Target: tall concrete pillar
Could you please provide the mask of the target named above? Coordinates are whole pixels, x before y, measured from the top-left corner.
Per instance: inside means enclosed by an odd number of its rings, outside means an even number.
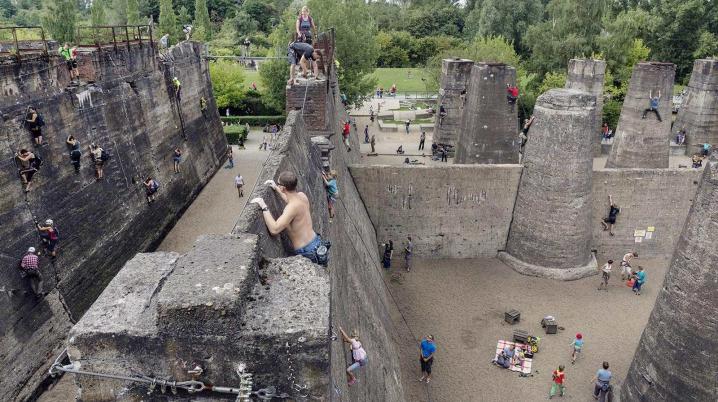
[[[621,401],[718,401],[718,366],[716,362],[718,355],[718,251],[716,244],[718,232],[718,160],[713,158],[705,169],[699,188],[673,255],[672,261],[659,292],[656,303],[635,353],[633,361],[621,389]],[[649,270],[647,286],[660,286],[650,282],[651,274]]]
[[[442,71],[439,96],[436,107],[437,112],[437,116],[434,129],[433,142],[437,144],[447,144],[452,146],[450,150],[452,154],[456,151],[454,149],[461,126],[462,115],[464,110],[464,95],[466,91],[473,64],[473,60],[461,59],[444,59],[442,62]],[[442,104],[446,113],[443,119],[438,115]]]
[[[499,63],[478,63],[473,67],[466,97],[466,105],[457,144],[455,163],[500,164],[513,164],[518,163],[518,153],[520,142],[518,135],[518,122],[517,118],[518,104],[510,105],[507,101],[507,84],[515,85],[516,79],[516,71],[514,67]]]
[[[669,168],[669,143],[672,114],[672,94],[675,72],[675,65],[671,63],[643,62],[637,64],[634,68],[626,97],[623,104],[614,142],[606,164],[606,168]],[[651,91],[655,97],[660,90],[661,96],[658,110],[663,122],[659,122],[655,113],[649,112],[645,119],[641,117],[650,104],[649,96]]]
[[[595,274],[597,270],[596,260],[591,251],[591,197],[592,155],[586,151],[590,145],[590,138],[586,133],[592,128],[596,101],[594,95],[571,89],[552,89],[538,97],[534,111],[534,121],[525,150],[524,169],[521,177],[508,238],[506,252],[499,252],[499,258],[514,269],[523,274],[566,280],[572,280]]]
[[[603,120],[603,96],[606,65],[605,61],[592,59],[570,59],[568,66],[568,73],[565,88],[570,89],[574,89],[586,92],[596,96],[596,107],[594,124],[595,130],[591,132],[591,149],[594,157],[601,156],[601,128]]]
[[[686,139],[688,153],[692,154],[699,150],[698,146],[704,143],[718,144],[718,60],[701,59],[695,61],[689,84],[676,120],[674,124],[674,133],[681,129],[685,129],[687,134]]]

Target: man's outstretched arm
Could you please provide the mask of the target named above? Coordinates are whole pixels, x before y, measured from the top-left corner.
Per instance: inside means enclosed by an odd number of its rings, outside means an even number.
[[[278,219],[275,220],[272,214],[268,209],[266,204],[263,199],[258,197],[249,202],[259,205],[262,210],[263,217],[268,230],[272,236],[276,236],[286,229],[294,218],[295,214],[294,208],[289,206],[285,206],[284,210]]]

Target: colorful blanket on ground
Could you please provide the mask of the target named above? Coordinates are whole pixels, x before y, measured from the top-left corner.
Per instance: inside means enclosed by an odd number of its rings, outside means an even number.
[[[526,374],[530,374],[532,369],[532,359],[524,357],[523,359],[518,359],[515,354],[513,360],[513,364],[509,368],[509,370],[519,372]],[[503,340],[499,340],[497,344],[496,349],[495,360],[499,355],[503,351],[504,347],[513,345],[517,348],[515,350],[521,349],[525,351],[529,350],[529,346],[525,344],[517,343]]]

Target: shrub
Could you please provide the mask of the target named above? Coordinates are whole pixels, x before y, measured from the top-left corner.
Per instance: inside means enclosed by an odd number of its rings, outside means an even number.
[[[248,132],[245,126],[237,125],[230,126],[224,126],[224,132],[226,137],[229,144],[238,144],[240,139],[244,142],[248,136]]]
[[[283,124],[287,117],[283,115],[277,115],[275,116],[235,116],[221,117],[221,120],[226,123],[237,124],[243,125],[248,123],[252,126],[263,126],[267,124]]]

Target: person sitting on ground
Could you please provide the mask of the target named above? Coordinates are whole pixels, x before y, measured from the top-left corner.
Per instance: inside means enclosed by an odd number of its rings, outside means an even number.
[[[66,143],[70,150],[69,151],[70,162],[73,166],[77,174],[80,170],[81,160],[81,149],[79,141],[73,136],[69,135],[66,140]]]
[[[400,145],[396,151],[397,155],[402,155],[406,152],[403,149],[403,145]]]
[[[303,42],[311,46],[313,42],[313,32],[316,32],[316,26],[310,14],[309,8],[307,6],[303,6],[295,24],[295,29],[297,37],[302,39]]]
[[[290,77],[287,84],[291,86],[296,82],[296,66],[299,65],[302,71],[302,76],[306,78],[309,72],[309,67],[308,62],[319,60],[321,56],[319,52],[313,48],[310,44],[298,41],[296,39],[288,45],[288,59],[290,63]],[[319,63],[313,63],[313,70],[315,79],[319,77]]]
[[[59,55],[62,56],[65,60],[66,65],[70,74],[71,81],[74,82],[79,79],[79,72],[76,57],[76,48],[70,48],[70,44],[66,42],[58,51]]]
[[[175,91],[175,96],[177,100],[181,100],[181,83],[179,79],[175,76],[172,80],[173,87]]]
[[[145,187],[147,200],[148,203],[151,203],[155,201],[155,195],[159,188],[159,183],[150,176],[149,175],[143,183]]]
[[[512,110],[519,96],[519,91],[518,87],[509,83],[506,84],[507,90],[507,98],[508,104],[512,106]]]
[[[337,173],[334,169],[329,172],[330,173],[322,172],[322,177],[325,187],[327,194],[327,200],[330,219],[330,223],[335,216],[334,207],[338,194],[337,181]]]
[[[634,283],[632,289],[632,290],[636,295],[640,295],[642,285],[645,283],[646,279],[646,274],[642,266],[638,265],[638,270],[634,275]]]
[[[30,190],[33,178],[35,174],[38,170],[34,162],[36,158],[34,154],[25,149],[20,149],[15,155],[20,165],[19,170],[19,174],[21,178],[22,182],[25,186],[24,190],[27,194]]]
[[[35,107],[29,107],[27,115],[25,118],[25,122],[33,138],[34,144],[37,147],[43,145],[42,128],[44,125],[44,119],[37,111]]]
[[[507,344],[499,354],[492,361],[492,363],[506,369],[510,368],[514,357],[515,349],[514,344]]]
[[[659,122],[663,122],[659,112],[659,107],[661,96],[660,89],[658,92],[658,96],[656,97],[653,96],[652,89],[649,93],[649,108],[644,110],[642,115],[642,119],[645,119],[648,112],[654,112],[656,115]]]
[[[42,296],[42,288],[43,280],[39,268],[39,257],[35,254],[36,250],[34,247],[29,247],[27,251],[23,256],[20,263],[20,274],[22,278],[27,278],[30,284],[31,289],[36,296]]]
[[[686,137],[686,130],[684,129],[682,129],[678,131],[676,135],[675,141],[677,145],[682,145],[685,143]]]
[[[607,217],[603,219],[601,223],[604,231],[608,230],[610,236],[613,236],[612,227],[615,225],[617,216],[620,211],[620,209],[617,204],[614,203],[610,194],[609,197],[609,212]]]
[[[343,342],[350,344],[352,352],[352,363],[346,370],[348,385],[350,386],[355,384],[357,380],[353,372],[359,368],[365,366],[367,362],[367,355],[362,345],[359,341],[359,338],[354,331],[350,338],[342,328],[343,327],[339,327]]]
[[[315,263],[326,264],[326,255],[322,256],[318,253],[323,245],[321,236],[314,231],[313,227],[309,201],[306,195],[302,192],[297,191],[298,178],[293,172],[285,171],[280,174],[276,183],[272,180],[265,181],[286,204],[280,216],[275,220],[273,214],[268,208],[264,200],[260,197],[252,199],[250,203],[256,204],[261,208],[263,217],[268,231],[272,236],[276,236],[286,230],[287,234],[294,249],[294,253],[305,257]]]
[[[55,227],[52,219],[47,219],[44,223],[44,225],[36,224],[39,231],[43,246],[45,248],[46,252],[50,254],[51,258],[56,258],[57,244],[59,240],[59,232]]]
[[[173,153],[173,163],[174,173],[180,173],[180,167],[179,167],[181,160],[182,155],[182,151],[180,148],[176,148]]]
[[[621,263],[622,272],[621,273],[621,277],[622,281],[629,279],[632,275],[632,268],[630,263],[633,258],[638,258],[638,252],[627,252],[623,257]]]
[[[704,158],[704,157],[699,154],[694,154],[692,157],[692,168],[699,168],[702,166],[702,162]]]
[[[96,178],[97,180],[101,180],[103,177],[103,169],[106,158],[103,157],[104,150],[100,147],[93,143],[90,146],[90,156],[93,161],[95,166]]]

